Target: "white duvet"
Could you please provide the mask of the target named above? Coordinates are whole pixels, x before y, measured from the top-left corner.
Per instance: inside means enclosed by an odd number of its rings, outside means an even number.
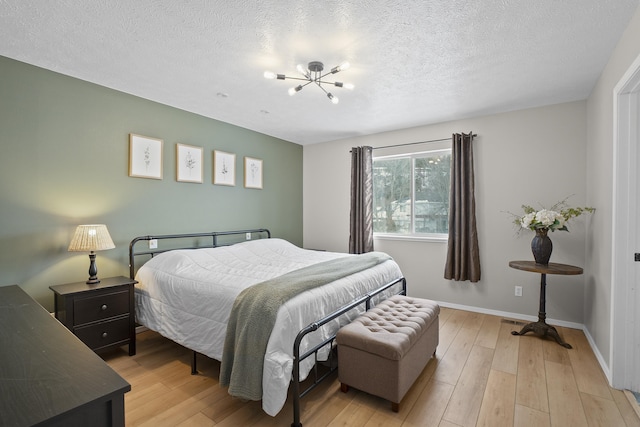
[[[335,258],[354,255],[301,249],[284,240],[272,238],[245,242],[224,247],[172,251],[159,254],[144,264],[138,271],[135,296],[137,322],[186,347],[221,361],[227,322],[236,296],[247,287],[309,265]],[[295,296],[279,309],[274,329],[268,344],[264,362],[262,407],[267,414],[275,416],[285,404],[293,366],[293,346],[296,335],[301,329],[370,291],[402,276],[396,261],[390,260],[369,269]],[[361,307],[306,336],[301,347],[301,353],[336,332],[339,327],[357,316],[365,307]],[[313,364],[313,358],[308,358],[301,366],[301,378],[305,379]]]

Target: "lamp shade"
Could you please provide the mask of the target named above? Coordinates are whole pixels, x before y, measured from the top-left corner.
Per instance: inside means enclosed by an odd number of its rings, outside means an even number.
[[[73,237],[68,249],[68,251],[72,251],[85,252],[111,249],[115,248],[115,246],[105,224],[95,224],[93,225],[79,225],[76,229]]]

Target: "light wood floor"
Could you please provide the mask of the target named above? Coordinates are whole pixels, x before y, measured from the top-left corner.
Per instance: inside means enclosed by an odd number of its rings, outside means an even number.
[[[521,329],[519,324],[510,323],[499,317],[451,309],[442,308],[440,319],[440,341],[435,359],[431,360],[402,402],[399,413],[392,413],[389,402],[353,389],[342,394],[336,374],[302,400],[302,422],[305,427],[324,426],[491,426],[521,426],[525,427],[548,426],[633,426],[640,427],[640,420],[623,392],[610,388],[582,331],[558,327],[560,334],[574,349],[568,350],[551,341],[528,335],[520,337],[511,335],[510,331]],[[103,356],[105,360],[132,385],[132,390],[125,395],[126,426],[289,426],[293,420],[290,401],[274,419],[263,412],[259,402],[242,402],[229,396],[218,384],[219,362],[200,356],[198,360],[200,375],[190,376],[190,351],[148,330],[138,335],[138,353],[130,358],[123,349]]]

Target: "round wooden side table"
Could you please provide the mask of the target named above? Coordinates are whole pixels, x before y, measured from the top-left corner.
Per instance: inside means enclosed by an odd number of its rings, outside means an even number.
[[[523,335],[530,332],[542,337],[548,336],[554,339],[557,343],[566,348],[571,349],[571,345],[563,341],[554,327],[546,323],[546,314],[545,310],[546,300],[546,274],[567,275],[578,275],[584,273],[582,268],[566,264],[552,263],[545,265],[535,263],[535,261],[510,261],[508,265],[512,268],[524,271],[537,273],[541,274],[540,291],[540,301],[538,317],[538,321],[527,324],[518,332],[513,330],[512,335]]]

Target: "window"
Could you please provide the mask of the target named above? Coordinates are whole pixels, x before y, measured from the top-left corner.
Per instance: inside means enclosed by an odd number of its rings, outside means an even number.
[[[373,158],[373,177],[374,199],[373,225],[374,233],[380,234],[414,236],[440,236],[448,233],[449,198],[451,149],[433,151],[394,156]]]

